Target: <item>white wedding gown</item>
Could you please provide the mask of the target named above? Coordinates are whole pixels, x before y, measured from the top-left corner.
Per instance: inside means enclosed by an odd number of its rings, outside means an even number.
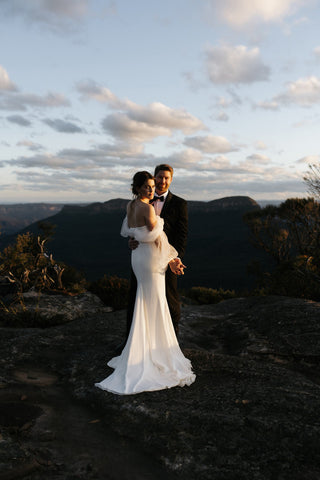
[[[150,232],[146,226],[132,228],[128,228],[127,216],[122,223],[121,235],[126,237],[130,236],[139,241],[139,245],[132,253],[132,267],[137,279],[137,292],[132,324],[127,342],[120,356],[112,358],[107,364],[114,369],[114,372],[101,382],[94,385],[100,388],[118,394],[135,394],[140,392],[160,390],[177,386],[191,385],[195,380],[195,375],[192,371],[191,362],[185,358],[179,346],[172,323],[165,293],[165,272],[169,261],[177,256],[177,252],[169,243],[163,229],[163,219],[158,216],[155,228]]]

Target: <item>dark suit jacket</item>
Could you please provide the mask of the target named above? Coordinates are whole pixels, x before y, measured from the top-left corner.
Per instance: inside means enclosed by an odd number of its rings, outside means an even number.
[[[168,238],[169,243],[178,251],[178,256],[182,258],[185,252],[187,240],[188,224],[188,219],[187,202],[183,199],[173,194],[169,191],[164,204],[160,215],[164,220],[164,230]]]

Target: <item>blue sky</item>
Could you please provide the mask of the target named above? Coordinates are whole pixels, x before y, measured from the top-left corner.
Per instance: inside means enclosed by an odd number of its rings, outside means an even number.
[[[130,197],[131,178],[137,170],[153,170],[158,163],[170,163],[175,169],[172,191],[190,200],[210,200],[232,195],[247,195],[257,200],[281,200],[308,195],[303,178],[310,163],[319,163],[320,87],[320,8],[317,0],[169,0],[68,0],[0,0],[1,42],[0,73],[0,203],[33,202],[88,202]]]

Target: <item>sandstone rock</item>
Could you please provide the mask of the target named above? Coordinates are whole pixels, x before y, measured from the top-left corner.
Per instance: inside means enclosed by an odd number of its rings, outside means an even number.
[[[17,459],[14,469],[38,462],[39,467],[27,479],[37,480],[48,479],[160,479],[183,478],[206,480],[315,480],[320,478],[319,411],[320,404],[319,373],[320,343],[319,303],[281,297],[254,297],[229,300],[216,305],[196,306],[188,305],[183,308],[180,344],[191,361],[198,378],[192,386],[120,397],[97,389],[93,385],[112,371],[106,364],[125,332],[125,311],[93,314],[46,329],[1,329],[1,371],[0,406],[13,403],[21,420],[18,425],[2,425],[3,440],[0,444],[0,477],[13,469],[12,456]],[[23,430],[23,420],[33,424]]]
[[[16,312],[27,312],[27,317],[33,319],[32,324],[41,326],[65,323],[91,315],[105,314],[111,312],[112,308],[107,306],[95,295],[89,292],[86,292],[78,295],[48,294],[31,290],[31,291],[22,294],[22,302],[16,302],[14,307]],[[27,318],[26,325],[29,323]]]

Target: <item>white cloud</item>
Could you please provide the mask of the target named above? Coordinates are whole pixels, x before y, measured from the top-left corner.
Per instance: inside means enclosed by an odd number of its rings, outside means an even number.
[[[319,103],[320,103],[320,78],[315,76],[310,76],[310,77],[298,79],[297,81],[291,82],[288,83],[285,90],[271,99],[263,102],[257,103],[254,107],[271,110],[278,110],[282,106],[296,105],[302,107],[311,107]]]
[[[67,170],[71,168],[77,168],[73,161],[66,158],[51,154],[47,153],[42,154],[38,154],[31,157],[22,156],[9,163],[18,167],[26,169],[38,167],[46,169],[56,169]]]
[[[43,149],[43,146],[39,144],[37,144],[29,140],[22,140],[18,142],[17,141],[17,146],[21,147],[25,147],[31,151],[38,151]]]
[[[310,77],[298,79],[298,80],[294,82],[290,82],[287,86],[286,91],[282,93],[275,97],[275,101],[284,105],[288,105],[293,104],[305,107],[310,107],[320,102],[320,79],[315,76],[310,76]]]
[[[311,3],[310,0],[270,0],[266,1],[262,0],[208,0],[207,3],[212,16],[218,16],[227,23],[234,27],[243,27],[251,23],[264,22],[278,22],[282,20],[286,17],[296,12],[300,6],[304,6],[308,3]]]
[[[127,139],[136,142],[146,142],[160,136],[171,136],[171,129],[163,126],[153,125],[133,120],[126,115],[118,113],[108,115],[102,122],[102,125],[105,131],[114,137],[123,140]]]
[[[168,163],[173,166],[174,169],[179,168],[186,169],[192,171],[195,169],[200,168],[201,163],[203,159],[202,153],[196,150],[192,149],[184,149],[183,151],[177,152],[173,154],[166,158],[158,159],[157,163]]]
[[[272,111],[278,110],[280,107],[279,102],[275,100],[273,100],[269,101],[259,102],[254,105],[254,108],[259,108]]]
[[[320,46],[318,46],[314,48],[313,52],[317,60],[320,60]]]
[[[255,143],[255,147],[259,150],[266,150],[267,148],[266,144],[262,141],[258,141]]]
[[[92,99],[102,103],[108,103],[110,107],[115,108],[126,108],[126,101],[122,101],[106,87],[100,85],[93,80],[89,79],[90,80],[82,81],[77,83],[76,88],[81,94],[81,100],[87,100]]]
[[[159,102],[155,102],[146,107],[144,107],[137,105],[132,105],[130,109],[128,109],[128,116],[134,120],[156,126],[162,126],[174,130],[179,130],[186,134],[189,134],[204,128],[203,124],[200,120],[193,116],[183,109],[173,109]]]
[[[154,157],[134,149],[142,145],[123,143],[121,148],[119,144],[98,145],[90,150],[72,149],[65,149],[55,154],[48,153],[23,156],[2,162],[1,167],[10,166],[22,190],[31,191],[63,192],[64,198],[71,195],[78,200],[91,198],[93,202],[102,198],[130,197],[130,183],[133,173],[138,169],[146,169],[152,172],[155,165],[163,162],[172,164],[175,170],[174,189],[176,193],[194,198],[194,192],[199,191],[198,199],[206,199],[238,194],[244,194],[258,198],[285,198],[290,191],[298,192],[302,182],[296,171],[269,165],[268,157],[255,154],[246,159],[231,162],[226,155],[215,155],[192,148],[188,148],[165,157]],[[33,145],[27,141],[22,141],[20,145],[32,149]],[[268,197],[267,192],[276,192]]]
[[[141,162],[148,162],[152,157],[144,153],[142,144],[131,143],[126,141],[126,142],[115,144],[102,144],[90,149],[65,148],[59,151],[55,154],[46,152],[41,154],[36,154],[29,156],[22,156],[1,162],[1,167],[8,166],[26,169],[43,169],[64,172],[68,171],[73,173],[78,172],[86,172],[93,169],[104,169],[117,168],[121,166],[128,167],[129,165],[141,167]],[[32,151],[43,150],[43,147],[28,140],[21,140],[17,145],[22,147],[26,147]],[[100,175],[101,179],[105,178],[105,170],[100,170]],[[86,176],[87,172],[82,174]]]
[[[256,82],[268,80],[270,75],[270,68],[261,61],[259,48],[257,47],[250,49],[243,45],[233,46],[224,45],[217,47],[213,46],[207,48],[206,55],[206,67],[208,76],[211,82],[215,84],[234,84],[243,83],[248,84]]]
[[[44,96],[33,94],[13,93],[15,92],[9,94],[0,96],[0,110],[25,111],[29,107],[49,108],[53,107],[68,106],[71,105],[69,101],[65,96],[61,94],[50,92]]]
[[[5,68],[0,65],[0,92],[1,90],[8,91],[12,91],[18,89],[10,79],[8,74]]]
[[[231,145],[229,141],[225,138],[220,136],[207,135],[209,136],[198,136],[187,138],[185,139],[184,144],[188,146],[199,150],[205,153],[226,153],[236,151],[239,149],[232,145]]]
[[[109,115],[102,121],[103,129],[117,137],[140,141],[150,140],[158,136],[170,136],[174,130],[180,130],[185,134],[189,134],[205,128],[203,123],[184,109],[173,109],[160,102],[154,102],[146,106],[139,105],[127,99],[122,100],[107,88],[99,85],[95,82],[91,80],[78,83],[77,88],[80,93],[83,100],[92,99],[107,104],[111,108],[119,112]]]
[[[232,104],[232,100],[225,97],[219,97],[217,101],[217,106],[225,108],[227,108]]]
[[[265,165],[270,163],[270,159],[268,156],[260,154],[253,154],[249,156],[247,156],[247,160],[254,163],[255,164],[263,164]]]
[[[60,156],[71,158],[75,160],[75,161],[88,158],[97,162],[97,164],[104,163],[107,159],[111,157],[114,164],[115,159],[119,160],[123,159],[124,163],[128,161],[128,158],[138,157],[140,159],[144,159],[146,156],[143,151],[143,145],[132,142],[126,142],[119,142],[116,144],[104,144],[98,145],[94,148],[88,150],[86,149],[70,149],[70,148],[61,150],[59,153]]]
[[[304,157],[303,157],[296,161],[298,162],[296,163],[309,165],[315,164],[318,164],[320,160],[320,155],[309,155]]]

